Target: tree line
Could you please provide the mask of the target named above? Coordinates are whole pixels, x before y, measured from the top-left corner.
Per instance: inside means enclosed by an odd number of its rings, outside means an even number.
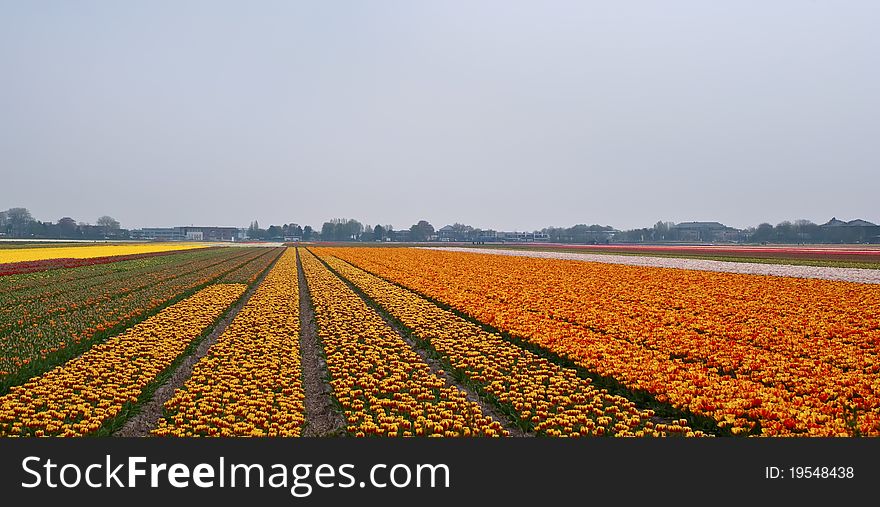
[[[459,223],[436,230],[428,220],[421,220],[407,228],[395,230],[392,225],[365,225],[355,219],[335,218],[323,223],[319,231],[309,225],[301,226],[295,223],[272,225],[265,229],[261,228],[257,220],[252,221],[247,229],[247,237],[254,240],[297,240],[301,241],[366,242],[387,241],[410,242],[441,241],[472,242],[519,241],[537,241],[578,244],[671,242],[694,241],[693,234],[671,222],[658,220],[652,227],[619,231],[610,226],[579,224],[569,227],[548,227],[529,233],[503,233]],[[853,243],[880,242],[880,227],[866,222],[856,226],[838,221],[839,227],[826,227],[807,220],[782,221],[775,226],[767,223],[741,230],[723,226],[723,233],[716,230],[706,238],[701,237],[698,241],[716,241],[752,243]],[[94,224],[78,222],[67,215],[54,222],[35,220],[27,208],[16,207],[0,212],[0,236],[13,238],[78,239],[128,239],[129,233],[113,217],[106,215],[99,217]]]
[[[247,236],[249,239],[266,240],[283,240],[286,238],[294,238],[304,241],[311,241],[316,238],[316,234],[311,226],[307,225],[303,227],[298,224],[294,223],[279,225],[271,225],[266,229],[260,228],[258,221],[254,219],[247,229]]]
[[[793,222],[784,221],[774,226],[768,223],[763,223],[756,227],[749,229],[749,241],[755,243],[875,243],[880,242],[880,226],[872,225],[823,227],[808,220],[797,220]]]
[[[94,224],[75,220],[66,216],[59,219],[55,222],[35,220],[27,208],[15,207],[0,212],[0,235],[13,238],[64,239],[125,239],[128,235],[117,220],[110,216],[106,215],[99,217]]]

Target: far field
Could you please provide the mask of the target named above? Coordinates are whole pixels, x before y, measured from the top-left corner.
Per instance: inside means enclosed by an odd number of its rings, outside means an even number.
[[[475,245],[468,243],[461,243],[454,246],[480,248],[493,248],[515,250],[524,250],[615,255],[628,255],[685,258],[737,262],[744,262],[829,267],[880,269],[880,245],[775,245],[771,246],[757,245],[702,246],[684,245],[679,246],[665,245],[576,245],[546,244],[497,244]]]

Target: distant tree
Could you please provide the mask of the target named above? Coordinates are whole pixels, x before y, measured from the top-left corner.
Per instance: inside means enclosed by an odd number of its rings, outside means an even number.
[[[425,220],[420,220],[418,223],[410,227],[410,240],[418,242],[423,242],[428,240],[430,236],[434,235],[435,231],[433,226]]]
[[[773,240],[774,228],[771,224],[767,223],[763,223],[759,225],[750,238],[750,241],[755,243],[768,242]]]
[[[774,241],[781,243],[788,243],[797,241],[793,223],[789,221],[783,221],[776,225],[774,229]]]
[[[674,223],[670,222],[659,221],[653,225],[653,241],[664,241],[671,240],[671,233]]]
[[[547,227],[541,230],[540,232],[548,235],[549,240],[556,243],[563,242],[562,236],[564,235],[564,228],[554,227],[550,226],[552,227]]]
[[[302,230],[302,237],[303,241],[308,241],[312,240],[313,236],[313,230],[311,226],[310,225],[306,225]]]
[[[59,237],[65,239],[72,239],[78,237],[77,230],[77,225],[75,220],[70,217],[64,217],[58,220]]]
[[[344,225],[344,234],[345,236],[343,240],[349,241],[353,240],[356,241],[360,239],[360,237],[364,231],[364,227],[363,224],[356,220],[352,219],[347,221]]]
[[[266,236],[266,231],[261,229],[257,220],[253,220],[248,229],[248,238],[253,239],[264,239]]]
[[[105,215],[98,218],[96,222],[96,225],[101,228],[105,236],[115,235],[119,231],[120,227],[120,223],[112,217]]]
[[[374,228],[368,224],[364,227],[363,232],[360,237],[360,240],[368,242],[374,240]]]
[[[13,237],[21,237],[29,233],[31,223],[35,222],[28,209],[19,207],[15,208],[11,208],[6,211],[6,220],[8,224],[8,229]]]
[[[337,218],[326,221],[322,227],[321,236],[322,241],[357,241],[363,232],[364,228],[362,224],[358,221],[353,219]]]
[[[799,219],[794,222],[793,226],[796,238],[799,243],[820,242],[823,240],[821,227],[809,220]]]
[[[266,232],[266,238],[283,238],[283,231],[281,227],[276,225],[271,225]]]
[[[386,234],[386,229],[381,225],[376,225],[373,229],[373,236],[375,240],[384,241]]]
[[[336,239],[336,224],[332,222],[324,222],[320,231],[322,241],[332,241]]]
[[[282,235],[285,237],[295,236],[301,238],[302,236],[302,228],[298,224],[294,223],[284,224],[282,227]]]

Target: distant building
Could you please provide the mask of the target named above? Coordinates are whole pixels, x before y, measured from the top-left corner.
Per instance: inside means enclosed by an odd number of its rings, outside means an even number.
[[[519,232],[516,231],[512,232],[501,232],[501,239],[506,242],[549,242],[549,234],[538,232]]]
[[[198,227],[186,226],[179,228],[187,239],[191,238],[196,241],[226,241],[230,242],[235,241],[238,233],[238,229],[234,227]]]
[[[706,242],[719,241],[734,241],[734,237],[739,237],[740,231],[731,227],[726,226],[718,222],[683,222],[671,226],[677,233],[680,241]]]
[[[145,240],[174,241],[181,241],[185,239],[185,237],[178,228],[143,228],[139,229],[134,229],[129,232],[132,239]]]
[[[847,222],[833,218],[820,226],[824,234],[826,240],[830,242],[847,243],[876,243],[880,242],[880,226],[862,219],[855,219]]]
[[[521,232],[517,231],[507,232],[498,232],[491,230],[484,231],[468,226],[458,226],[446,225],[438,230],[436,236],[436,240],[447,242],[549,242],[550,238],[548,234],[541,232]]]
[[[411,235],[409,229],[404,229],[402,230],[396,230],[391,232],[391,236],[394,242],[406,242],[410,241],[410,237]]]
[[[847,226],[847,222],[836,219],[836,217],[832,217],[827,223],[820,225],[824,228],[837,227]]]
[[[180,226],[169,228],[148,228],[136,229],[129,232],[132,239],[165,241],[226,241],[231,242],[241,238],[238,228],[232,227],[208,227]]]
[[[820,226],[824,228],[845,227],[862,227],[873,228],[878,227],[878,225],[867,221],[862,219],[855,219],[847,222],[836,219],[836,217],[831,217],[833,218],[826,223]]]
[[[450,225],[446,225],[438,230],[437,233],[440,241],[462,241],[459,237],[458,231],[454,227]]]
[[[482,232],[470,226],[459,224],[454,225],[447,225],[436,231],[436,240],[447,242],[465,242],[472,241]]]

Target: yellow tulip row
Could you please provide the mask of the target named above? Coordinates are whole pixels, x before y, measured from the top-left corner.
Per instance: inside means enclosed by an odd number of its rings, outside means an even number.
[[[162,252],[187,250],[212,246],[204,243],[145,243],[139,244],[133,243],[131,244],[116,244],[72,246],[57,247],[18,248],[0,250],[0,264],[7,263],[39,261],[41,260],[69,258],[84,259],[103,257],[132,255]]]
[[[876,360],[880,345],[880,287],[848,283],[701,272],[568,261],[403,249],[338,249],[329,252],[381,276],[446,303],[483,322],[526,339],[595,372],[614,377],[632,389],[644,389],[679,408],[710,417],[736,434],[758,430],[764,435],[821,435],[880,434],[880,382]]]
[[[334,395],[344,410],[348,431],[357,436],[499,436],[508,434],[500,423],[485,415],[478,404],[467,400],[466,395],[456,387],[447,385],[386,322],[346,285],[328,270],[308,251],[301,249],[301,259],[314,307],[319,336],[323,346]]]
[[[497,334],[490,333],[421,297],[329,255],[322,254],[317,250],[318,255],[336,271],[359,288],[387,312],[425,341],[455,368],[497,401],[503,409],[523,423],[526,428],[551,436],[577,436],[600,435],[625,436],[665,436],[670,435],[705,436],[703,432],[690,430],[686,421],[677,421],[673,424],[657,423],[652,410],[640,411],[630,400],[593,387],[590,381],[579,377],[573,369],[561,367],[538,355],[510,343]]]
[[[299,350],[299,292],[295,249],[287,249],[248,301],[203,358],[195,365],[192,375],[165,405],[167,417],[162,418],[153,433],[159,436],[299,436],[304,423],[304,395]]]
[[[78,436],[87,435],[101,429],[104,424],[118,416],[127,404],[135,403],[149,384],[175,361],[197,337],[203,334],[247,288],[241,284],[221,284],[207,287],[190,297],[169,307],[126,331],[96,346],[74,359],[20,386],[14,387],[0,399],[0,436]]]

